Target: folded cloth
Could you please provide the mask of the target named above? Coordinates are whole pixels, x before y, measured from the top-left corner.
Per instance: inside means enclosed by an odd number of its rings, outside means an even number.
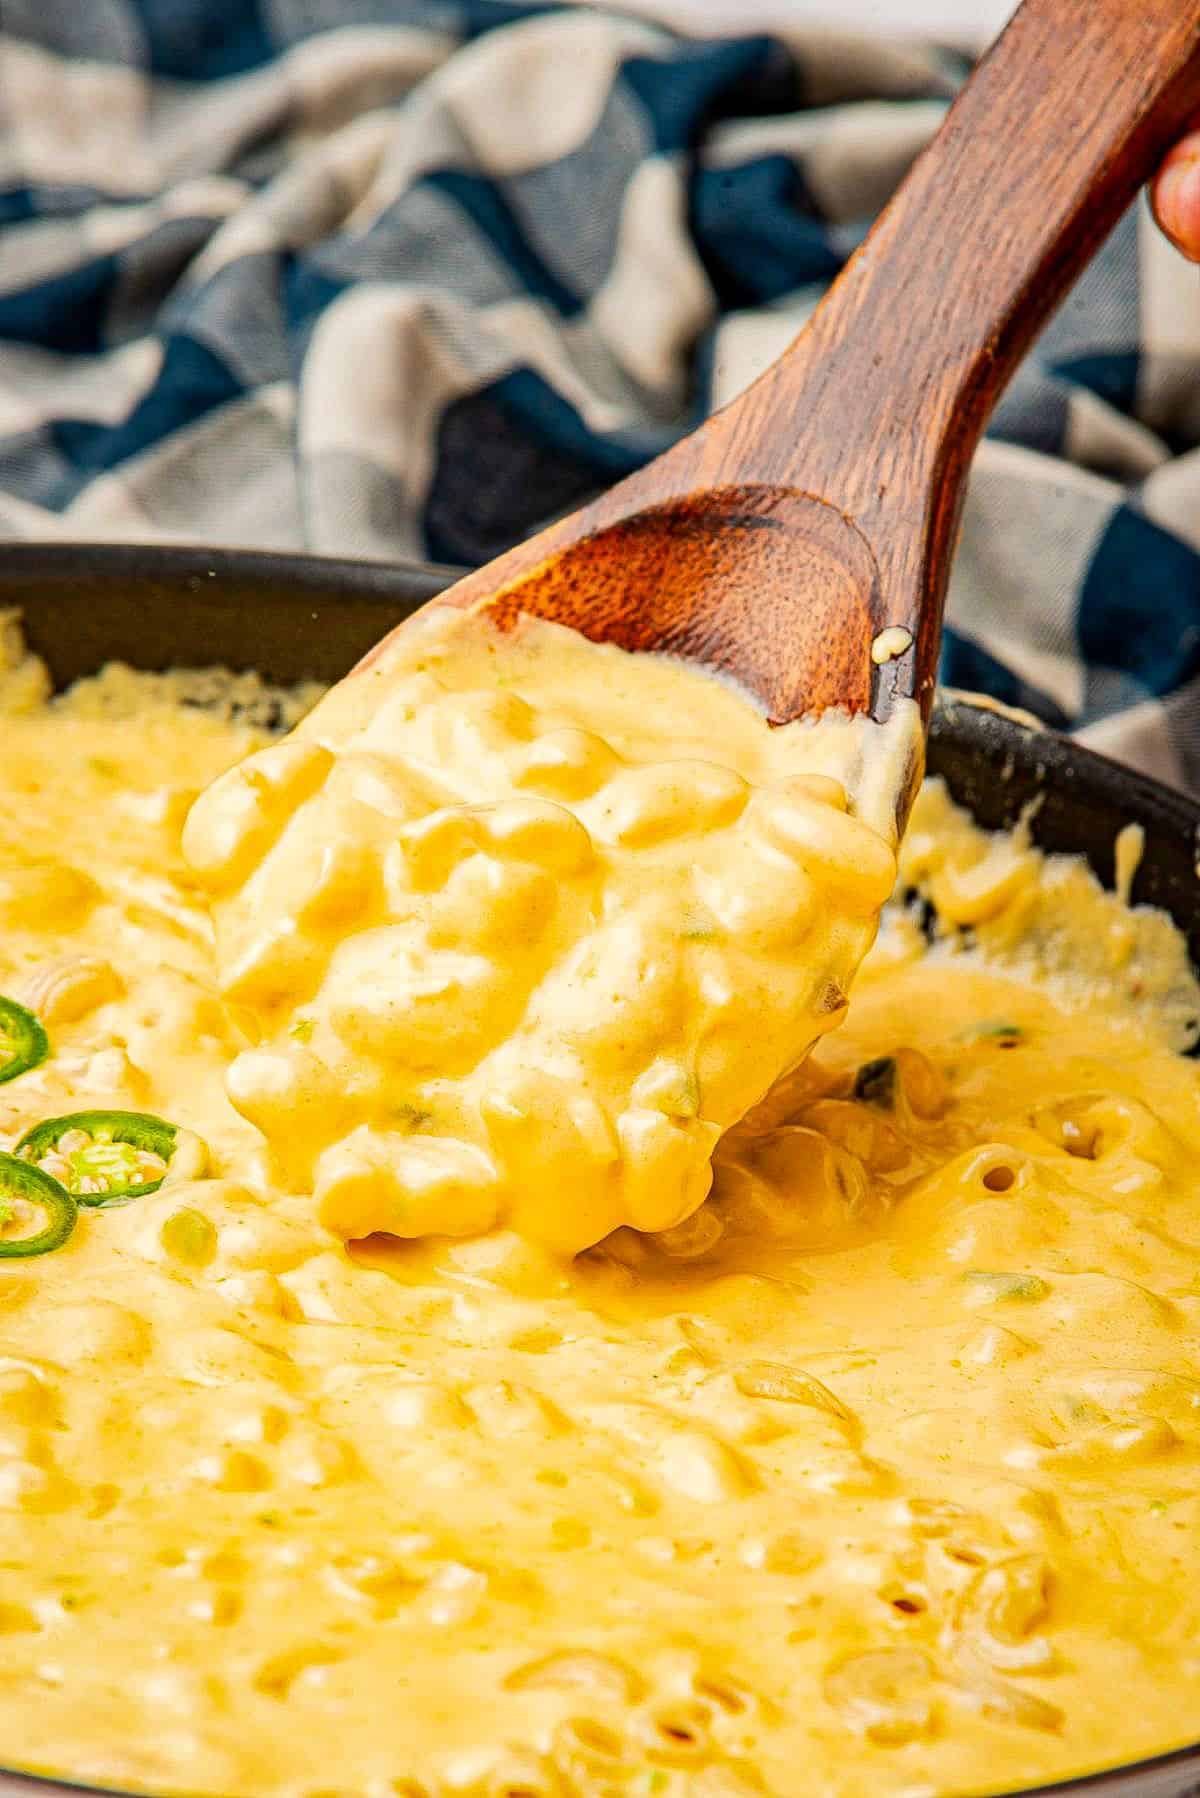
[[[966,66],[951,54],[820,31],[694,41],[616,13],[484,0],[0,0],[0,535],[233,543],[380,558],[478,562],[655,454],[746,384],[798,328],[941,118]],[[1017,376],[976,462],[951,598],[943,678],[1022,706],[1167,779],[1200,788],[1200,320],[1196,279],[1137,207],[1124,220]]]

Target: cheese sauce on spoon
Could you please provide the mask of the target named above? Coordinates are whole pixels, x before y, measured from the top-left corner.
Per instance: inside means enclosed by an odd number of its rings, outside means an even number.
[[[277,1179],[314,1192],[320,1221],[345,1238],[478,1234],[502,1223],[555,1250],[575,1254],[624,1224],[653,1232],[682,1222],[705,1200],[716,1141],[844,1015],[849,987],[895,879],[895,795],[921,753],[918,710],[907,701],[887,727],[839,714],[774,730],[743,696],[681,663],[630,654],[532,618],[503,634],[485,618],[440,607],[418,617],[361,676],[333,692],[292,735],[225,775],[193,808],[184,833],[185,854],[212,897],[223,995],[258,1042],[231,1066],[228,1095],[270,1142]]]

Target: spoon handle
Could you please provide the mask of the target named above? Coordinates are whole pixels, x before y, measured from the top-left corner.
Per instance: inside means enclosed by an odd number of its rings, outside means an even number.
[[[1026,0],[948,114],[947,120],[793,347],[719,417],[705,473],[727,482],[769,481],[825,497],[854,522],[875,553],[885,620],[913,632],[916,656],[894,671],[901,690],[925,700],[935,675],[938,625],[971,457],[1000,391],[1034,337],[1178,134],[1200,107],[1200,0]]]
[[[971,457],[998,395],[1028,345],[1183,127],[1200,111],[1200,0],[1026,0],[797,341],[751,387],[673,448],[585,506],[456,583],[448,603],[485,606],[500,623],[534,611],[630,649],[666,649],[737,679],[778,722],[836,707],[884,719],[901,699],[916,698],[927,717],[936,674],[941,614]]]

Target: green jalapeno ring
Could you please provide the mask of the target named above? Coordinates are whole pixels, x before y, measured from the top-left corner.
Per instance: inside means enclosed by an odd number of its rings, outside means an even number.
[[[18,1002],[0,995],[0,1085],[34,1068],[47,1058],[50,1047],[47,1033],[36,1015]]]
[[[0,1234],[0,1258],[30,1258],[51,1252],[62,1246],[71,1235],[78,1218],[76,1202],[71,1193],[50,1175],[14,1155],[0,1153],[0,1200],[8,1211],[8,1201],[15,1199],[40,1208],[47,1218],[44,1228],[35,1234],[22,1237],[6,1237]]]
[[[121,1205],[159,1190],[185,1137],[190,1152],[187,1159],[197,1165],[187,1171],[201,1172],[204,1160],[203,1145],[194,1137],[153,1114],[93,1109],[47,1119],[30,1129],[16,1145],[15,1155],[66,1185],[77,1204],[94,1208]],[[162,1172],[152,1179],[137,1179],[139,1154],[157,1157],[163,1164]],[[74,1131],[92,1140],[63,1152],[59,1145]]]

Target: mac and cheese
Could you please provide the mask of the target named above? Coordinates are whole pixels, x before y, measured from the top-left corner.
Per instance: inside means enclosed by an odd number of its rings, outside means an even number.
[[[44,1119],[151,1114],[176,1131],[53,1128],[37,1158],[80,1186],[74,1229],[53,1253],[0,1263],[0,1740],[5,1761],[119,1787],[251,1798],[895,1798],[1008,1790],[1179,1744],[1200,1717],[1200,1261],[1198,1072],[1178,1051],[1196,1037],[1197,991],[1172,926],[1101,895],[1084,869],[975,832],[933,784],[920,797],[900,868],[941,917],[931,942],[914,906],[893,907],[857,981],[848,1020],[717,1145],[713,1193],[693,1214],[649,1236],[624,1227],[572,1262],[516,1230],[345,1246],[225,1092],[248,1042],[218,984],[205,897],[178,851],[179,828],[198,789],[250,750],[277,756],[255,722],[271,701],[245,682],[223,717],[175,702],[221,689],[112,673],[48,707],[30,665],[9,677],[0,774],[0,994],[43,1025],[49,1052],[0,1087],[0,1149],[11,1154]],[[736,869],[698,837],[678,853],[706,875],[702,928],[738,929]],[[508,787],[512,726],[475,707],[448,734]],[[506,886],[513,864],[474,837],[446,872],[461,906]],[[718,975],[767,982],[765,945]],[[100,1208],[96,1182],[157,1189]],[[574,919],[578,879],[544,869]],[[20,1207],[9,1207],[0,1243],[21,1239]],[[714,945],[671,941],[684,966]],[[523,906],[539,864],[519,862]],[[695,753],[716,739],[694,719]]]

